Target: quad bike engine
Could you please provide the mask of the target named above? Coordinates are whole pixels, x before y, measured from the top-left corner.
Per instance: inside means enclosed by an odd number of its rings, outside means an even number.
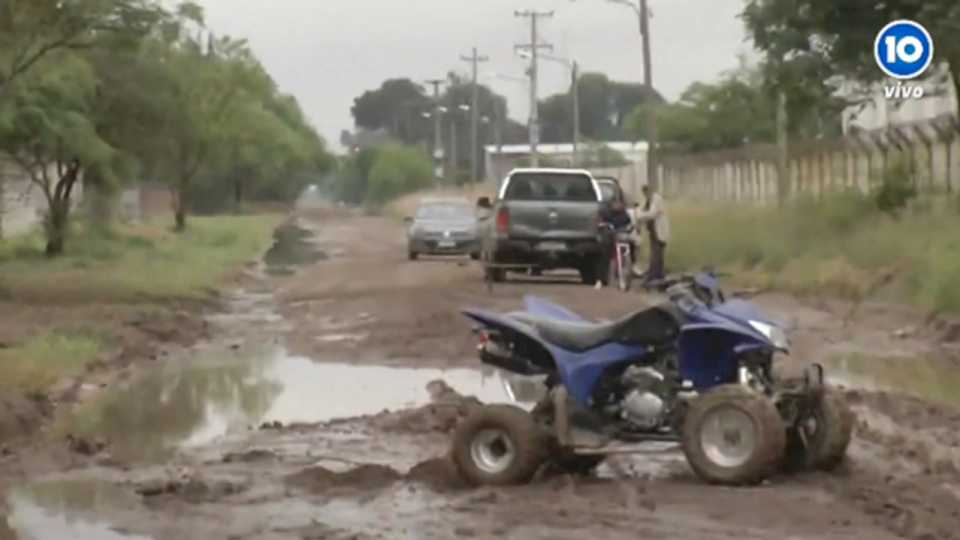
[[[665,375],[653,368],[632,366],[623,375],[621,380],[624,390],[624,396],[621,406],[622,417],[641,430],[647,431],[659,428],[662,424],[668,410],[667,401],[669,394],[666,388],[667,384]]]

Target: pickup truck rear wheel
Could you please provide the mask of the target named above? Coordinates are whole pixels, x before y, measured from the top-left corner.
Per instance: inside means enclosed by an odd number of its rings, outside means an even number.
[[[603,266],[600,261],[602,257],[596,257],[583,260],[578,270],[579,270],[582,283],[588,285],[593,285],[599,280],[606,281],[607,276],[603,275]]]
[[[487,268],[488,276],[490,280],[496,283],[500,283],[504,282],[506,278],[506,274],[505,270],[496,268]]]

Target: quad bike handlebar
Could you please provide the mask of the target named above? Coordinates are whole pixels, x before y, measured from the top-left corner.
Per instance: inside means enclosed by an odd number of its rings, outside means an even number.
[[[646,286],[651,289],[666,294],[673,299],[681,297],[692,297],[708,305],[725,302],[725,296],[716,279],[729,274],[717,272],[708,268],[700,272],[693,273],[689,272],[682,273],[651,281]]]

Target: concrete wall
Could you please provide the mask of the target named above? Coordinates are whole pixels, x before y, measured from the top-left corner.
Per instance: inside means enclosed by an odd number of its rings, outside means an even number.
[[[40,187],[32,183],[26,175],[14,164],[6,160],[0,159],[0,238],[8,237],[27,233],[41,226],[43,218],[47,210],[47,202]],[[75,206],[83,200],[83,184],[81,180],[74,187],[72,198]]]

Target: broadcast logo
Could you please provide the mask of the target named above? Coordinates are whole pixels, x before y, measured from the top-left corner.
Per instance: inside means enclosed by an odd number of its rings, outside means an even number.
[[[921,76],[931,65],[934,55],[934,46],[932,38],[926,28],[919,23],[909,20],[897,20],[886,25],[877,35],[874,45],[875,60],[882,71],[890,77],[897,79],[897,83],[884,86],[884,96],[889,99],[914,99],[923,97],[924,91],[922,86],[909,84],[905,82]]]

